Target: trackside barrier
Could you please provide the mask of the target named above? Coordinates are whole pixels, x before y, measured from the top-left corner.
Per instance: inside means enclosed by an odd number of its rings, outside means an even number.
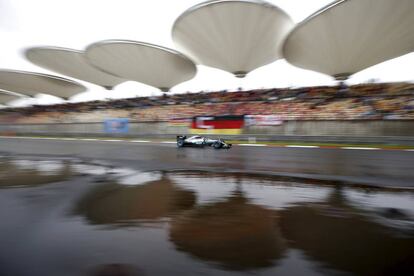
[[[380,144],[403,145],[414,146],[414,121],[354,121],[350,122],[338,121],[313,121],[307,122],[291,121],[279,126],[252,128],[247,127],[243,130],[243,134],[237,135],[209,135],[213,137],[221,136],[224,139],[247,141],[252,143],[264,141],[297,142],[364,144]],[[188,127],[184,125],[180,126],[172,125],[167,122],[132,122],[129,122],[129,129],[127,133],[105,133],[102,122],[78,123],[27,124],[10,124],[0,123],[0,135],[5,136],[28,136],[103,137],[129,137],[163,139],[175,139],[176,135],[190,135]]]

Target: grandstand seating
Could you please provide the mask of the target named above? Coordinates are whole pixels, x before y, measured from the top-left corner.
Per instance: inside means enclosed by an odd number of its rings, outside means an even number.
[[[262,115],[273,114],[278,115],[284,120],[351,120],[374,119],[403,119],[410,120],[414,119],[414,83],[409,83],[379,84],[363,84],[347,87],[317,87],[290,89],[266,89],[230,92],[226,91],[189,93],[185,94],[164,95],[159,97],[142,97],[109,101],[99,101],[19,108],[8,108],[0,111],[0,122],[31,123],[96,122],[100,122],[107,118],[129,118],[134,121],[168,121],[174,119],[180,119],[203,115],[232,115],[257,114]]]

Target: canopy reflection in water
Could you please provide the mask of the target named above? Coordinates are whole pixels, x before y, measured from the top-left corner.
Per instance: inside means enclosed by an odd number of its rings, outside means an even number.
[[[381,275],[385,274],[404,275],[410,271],[414,273],[412,265],[414,261],[414,240],[409,236],[377,223],[364,213],[348,204],[344,195],[340,190],[335,190],[327,200],[318,204],[302,204],[280,211],[280,224],[283,236],[289,241],[289,246],[304,251],[306,255],[317,261],[322,263],[325,267],[358,275]]]
[[[191,208],[195,202],[195,196],[193,192],[184,190],[176,186],[166,177],[162,177],[160,180],[148,182],[139,186],[127,186],[114,183],[110,183],[97,186],[84,196],[77,204],[74,210],[75,214],[83,216],[92,224],[109,224],[121,226],[126,225],[140,221],[162,219],[170,216],[177,212]]]
[[[138,171],[109,167],[100,168],[96,160],[92,163],[76,163],[69,166],[77,176],[52,185],[0,189],[0,275],[108,275],[108,273],[130,275],[227,275],[231,274],[286,275],[382,274],[393,275],[414,275],[414,217],[414,193],[349,187],[337,188],[331,185],[320,185],[316,182],[290,182],[285,178],[254,176],[230,173],[168,172],[141,175]],[[33,170],[42,175],[65,170],[65,162],[16,160],[8,165],[23,171]]]
[[[203,260],[215,262],[227,269],[236,270],[242,270],[273,266],[275,261],[283,257],[286,247],[278,229],[277,219],[272,211],[250,203],[248,199],[244,197],[242,193],[237,192],[225,201],[201,206],[185,213],[181,216],[172,221],[170,236],[170,240],[175,243],[177,249],[186,252]]]

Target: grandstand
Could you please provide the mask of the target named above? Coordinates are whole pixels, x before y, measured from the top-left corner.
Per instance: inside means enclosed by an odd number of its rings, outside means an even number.
[[[361,84],[344,88],[340,86],[334,87],[313,87],[289,89],[266,89],[243,91],[223,91],[207,93],[203,92],[182,94],[165,95],[158,97],[142,97],[109,101],[99,101],[18,108],[10,108],[0,111],[0,122],[25,123],[23,124],[94,122],[101,122],[107,118],[128,118],[132,121],[141,122],[164,122],[179,119],[189,119],[195,116],[239,115],[278,115],[283,121],[296,120],[362,120],[366,119],[385,120],[395,119],[414,120],[414,83],[380,83],[378,84]]]

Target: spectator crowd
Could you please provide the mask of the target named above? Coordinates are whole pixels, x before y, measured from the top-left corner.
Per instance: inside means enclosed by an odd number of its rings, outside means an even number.
[[[133,121],[167,121],[191,118],[195,116],[206,115],[278,115],[284,120],[388,120],[395,119],[414,120],[414,83],[379,83],[377,84],[363,84],[351,86],[292,88],[282,88],[249,90],[189,93],[183,94],[167,94],[157,97],[143,97],[106,101],[98,101],[52,105],[42,105],[20,108],[9,108],[0,110],[0,123],[60,123],[83,122],[100,122],[107,118],[129,118]]]

